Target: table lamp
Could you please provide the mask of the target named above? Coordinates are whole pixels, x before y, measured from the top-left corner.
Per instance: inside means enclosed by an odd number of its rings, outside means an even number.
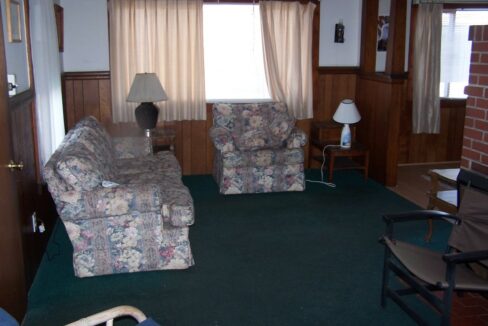
[[[333,120],[339,123],[343,123],[344,125],[341,134],[341,139],[340,144],[341,148],[351,148],[351,131],[349,125],[350,124],[360,121],[361,117],[353,100],[348,99],[344,99],[340,104],[337,109],[333,117]]]
[[[135,76],[127,98],[127,102],[137,102],[142,103],[136,108],[135,113],[136,121],[140,128],[145,130],[145,136],[150,137],[152,128],[153,130],[156,126],[159,112],[159,108],[152,103],[155,102],[167,100],[168,98],[156,74],[154,73],[137,73]]]

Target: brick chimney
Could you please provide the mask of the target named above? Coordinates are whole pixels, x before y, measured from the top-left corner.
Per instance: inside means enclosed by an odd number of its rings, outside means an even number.
[[[469,84],[465,89],[465,94],[468,95],[463,140],[461,166],[465,168],[477,171],[488,176],[488,25],[484,26],[470,26],[469,38],[472,42],[472,49],[470,71]]]

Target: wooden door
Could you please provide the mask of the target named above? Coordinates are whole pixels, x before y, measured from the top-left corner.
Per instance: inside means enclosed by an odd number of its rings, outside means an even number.
[[[9,105],[7,86],[5,52],[2,23],[2,20],[0,16],[0,211],[0,306],[11,314],[20,321],[24,314],[26,306],[26,291],[21,232],[21,221],[19,213],[19,207],[18,192],[16,184],[16,175],[17,171],[12,171],[6,166],[13,157],[10,122]]]

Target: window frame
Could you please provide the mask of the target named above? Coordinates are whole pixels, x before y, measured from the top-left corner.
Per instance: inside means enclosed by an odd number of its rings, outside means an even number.
[[[444,107],[448,108],[459,107],[466,107],[467,98],[458,98],[440,97],[440,104],[441,108]],[[458,3],[458,4],[443,4],[443,10],[453,10],[474,9],[481,9],[488,10],[488,4],[463,4]]]

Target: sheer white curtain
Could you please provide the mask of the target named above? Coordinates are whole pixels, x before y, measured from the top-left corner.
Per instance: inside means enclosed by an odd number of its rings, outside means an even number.
[[[286,103],[290,111],[299,119],[313,118],[312,54],[312,29],[313,15],[316,5],[312,3],[301,4],[297,1],[292,2],[276,1],[260,1],[260,6],[264,51],[266,76],[269,90],[273,99]]]
[[[155,103],[160,109],[159,120],[197,120],[206,119],[206,109],[204,79],[203,22],[203,0],[148,0],[144,1],[130,0],[111,0],[109,5],[110,15],[110,36],[111,72],[113,115],[114,122],[124,122],[135,121],[134,110],[139,104],[126,102],[126,98],[134,77],[136,73],[152,72],[157,74],[169,98],[167,101]]]
[[[54,12],[54,5],[52,0],[45,0],[41,1],[29,1],[30,15],[31,45],[33,70],[36,98],[36,106],[37,130],[39,150],[39,158],[42,167],[61,142],[64,136],[64,123],[61,84],[61,73],[57,34]]]
[[[413,134],[428,133],[434,134],[440,132],[440,100],[439,96],[441,49],[442,23],[442,16],[443,4],[419,4],[417,14],[414,51],[413,88]]]

